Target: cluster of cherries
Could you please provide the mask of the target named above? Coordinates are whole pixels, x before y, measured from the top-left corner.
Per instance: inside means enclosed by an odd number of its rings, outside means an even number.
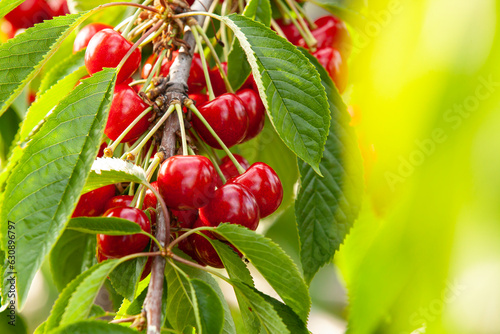
[[[347,59],[351,51],[352,44],[349,33],[345,24],[337,17],[328,15],[321,17],[314,21],[316,28],[311,30],[311,33],[317,42],[316,49],[312,54],[316,57],[321,64],[326,69],[341,94],[344,91],[347,85],[348,70],[347,63]],[[276,21],[287,38],[292,44],[308,48],[307,44],[297,28],[293,23],[286,24],[282,19]]]
[[[22,29],[26,29],[36,24],[60,15],[65,15],[69,13],[67,2],[66,0],[26,0],[4,16],[5,20],[2,26],[2,30],[6,33],[8,38],[14,37],[17,31]]]
[[[151,183],[159,192],[171,213],[172,237],[179,236],[193,228],[208,226],[216,227],[221,223],[239,224],[253,230],[257,228],[260,220],[274,212],[281,204],[283,193],[281,182],[274,170],[265,163],[257,162],[250,166],[244,157],[234,154],[241,168],[237,168],[229,157],[224,157],[218,166],[227,182],[223,183],[210,159],[200,155],[177,155],[164,160],[158,172],[157,180]],[[228,93],[219,68],[215,67],[209,73],[216,97],[210,101],[205,91],[206,84],[201,56],[194,54],[188,84],[190,97],[198,107],[199,111],[225,146],[230,147],[258,136],[264,125],[265,110],[251,76],[236,94]],[[158,200],[150,190],[146,191],[143,206],[139,209],[132,206],[133,196],[115,194],[116,190],[113,184],[82,195],[72,216],[99,216],[123,218],[137,223],[146,232],[151,233],[155,223]],[[134,45],[119,33],[105,24],[93,23],[82,28],[75,39],[74,52],[85,49],[85,65],[90,76],[106,67],[117,67]],[[132,122],[150,106],[137,94],[138,85],[130,86],[132,74],[138,70],[141,63],[141,52],[136,48],[126,60],[118,73],[115,89],[107,123],[104,132],[109,139],[117,140]],[[97,257],[100,262],[108,258],[116,258],[151,249],[148,236],[138,234],[122,236],[97,235]],[[223,267],[221,260],[208,240],[202,235],[193,234],[179,241],[179,248],[203,266]],[[120,141],[128,144],[136,140],[149,129],[153,120],[152,114],[145,114]],[[199,118],[193,115],[191,125],[205,143],[214,148],[222,149],[219,143]],[[141,71],[142,78],[148,78],[158,57],[153,54],[145,63]],[[170,68],[178,53],[174,51],[172,59],[163,59],[160,68],[160,75],[167,77]],[[149,273],[151,261],[147,262],[143,277]],[[216,238],[215,234],[204,231],[205,237]],[[223,63],[223,72],[228,67]]]

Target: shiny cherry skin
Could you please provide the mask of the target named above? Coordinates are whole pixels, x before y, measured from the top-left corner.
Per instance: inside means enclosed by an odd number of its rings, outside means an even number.
[[[69,9],[68,7],[67,0],[53,0],[49,2],[48,3],[52,11],[53,17],[65,15],[69,13]]]
[[[149,189],[147,189],[145,193],[145,195],[143,203],[143,209],[151,208],[156,209],[158,201],[156,197],[153,192]],[[159,191],[157,180],[153,182],[151,182],[151,186],[157,191]]]
[[[97,244],[103,255],[117,258],[143,251],[149,242],[149,237],[139,234],[117,236],[113,236],[102,234],[97,234]],[[104,214],[103,217],[115,217],[129,220],[138,224],[142,230],[148,233],[151,233],[151,227],[150,222],[145,213],[138,209],[131,207],[118,207],[107,210]]]
[[[252,73],[251,72],[249,76],[247,79],[244,83],[240,88],[240,90],[247,89],[251,89],[255,91],[256,92],[258,92],[258,88]]]
[[[171,210],[172,218],[176,220],[176,224],[181,228],[192,228],[192,227],[198,218],[198,210]]]
[[[237,92],[236,95],[240,98],[244,105],[249,119],[249,126],[245,137],[242,142],[244,142],[254,138],[261,132],[264,126],[265,120],[265,108],[259,95],[257,92],[251,89],[244,89]]]
[[[155,257],[148,257],[148,259],[144,267],[144,269],[141,275],[140,280],[141,281],[147,277],[151,272],[153,259]]]
[[[160,168],[157,181],[160,193],[168,207],[175,210],[190,210],[199,208],[205,206],[213,197],[215,193],[216,179],[216,173],[212,163],[208,158],[196,154],[191,156],[174,156],[169,158],[163,162]]]
[[[219,166],[226,180],[237,176],[240,175],[236,167],[228,156],[226,156],[222,158],[221,163]],[[250,167],[250,165],[248,161],[243,157],[242,156],[237,154],[233,154],[233,155],[242,167],[246,170]],[[217,185],[220,188],[223,184],[219,177],[218,176]]]
[[[106,256],[105,256],[99,248],[97,248],[96,255],[96,256],[98,263],[100,263],[104,261],[110,259]]]
[[[230,93],[226,93],[199,107],[198,109],[203,116],[227,147],[231,147],[241,142],[245,137],[247,132],[249,121],[246,109],[242,101],[237,95]],[[206,143],[211,146],[218,149],[222,148],[214,137],[210,133],[200,119],[193,115],[192,125]]]
[[[104,132],[111,140],[116,140],[120,135],[148,106],[137,94],[131,87],[125,84],[118,84],[115,87],[112,103],[110,108],[109,115]],[[153,113],[148,113],[132,128],[122,140],[122,142],[127,142],[135,140],[147,130],[150,124],[149,119]]]
[[[217,189],[215,196],[207,205],[199,209],[200,219],[209,222],[211,226],[217,226],[221,223],[228,223],[241,225],[255,231],[259,223],[260,216],[259,211],[259,207],[255,198],[246,187],[236,183],[228,183]]]
[[[209,71],[209,74],[212,86],[215,96],[219,96],[227,92],[226,88],[225,83],[221,75],[219,68],[216,66]],[[222,62],[221,65],[223,71],[227,74],[227,62]]]
[[[5,15],[4,18],[11,23],[15,30],[20,29],[26,29],[32,26],[37,23],[40,23],[51,18],[53,13],[51,9],[48,5],[44,0],[26,0],[19,5],[10,12]]]
[[[333,16],[323,16],[316,20],[317,29],[313,30],[312,34],[315,38],[317,42],[317,49],[319,50],[328,47],[332,47],[342,52],[345,57],[349,56],[351,50],[352,44],[350,36],[345,24],[338,18]],[[303,39],[299,39],[298,44],[300,46],[307,47],[307,45]]]
[[[120,207],[130,207],[134,196],[126,195],[118,195],[120,196],[115,196],[109,199],[106,203],[105,207],[105,211],[106,211],[113,208]]]
[[[342,55],[338,50],[333,48],[328,47],[316,51],[313,54],[323,66],[327,71],[334,82],[339,92],[342,94],[347,86],[348,78],[348,68],[347,63],[343,60]]]
[[[225,268],[219,256],[214,248],[208,240],[204,236],[196,234],[194,234],[189,237],[191,244],[194,249],[197,258],[204,263],[212,267],[219,268]],[[211,226],[208,222],[198,219],[192,228]],[[212,239],[216,239],[211,232],[207,231],[202,231],[202,233]]]
[[[192,61],[188,80],[187,84],[189,88],[189,93],[198,93],[202,91],[206,86],[206,81],[204,75],[202,62],[201,58],[199,54],[194,54]],[[149,57],[144,65],[140,76],[144,79],[148,77],[156,61],[157,56],[153,54]],[[167,77],[169,73],[169,70],[175,59],[179,53],[177,50],[172,53],[172,58],[169,62],[165,57],[163,60],[161,66],[160,74],[165,77]]]
[[[185,239],[181,240],[178,245],[178,248],[186,254],[188,255],[195,261],[199,264],[203,266],[207,266],[206,265],[198,256],[192,243],[193,236],[191,235]]]
[[[81,196],[73,213],[71,217],[92,216],[100,216],[105,210],[105,205],[107,201],[115,195],[115,186],[112,184],[91,191],[86,193]]]
[[[105,67],[116,68],[120,63],[123,58],[132,47],[134,45],[126,39],[118,32],[112,29],[104,29],[97,32],[89,41],[85,54],[85,65],[89,74],[93,74],[100,71]],[[135,49],[122,67],[117,76],[116,83],[118,84],[124,81],[128,78],[138,69],[141,62],[141,53],[139,49]]]
[[[73,54],[87,47],[92,37],[98,32],[105,29],[112,29],[112,27],[106,24],[100,23],[90,23],[81,29],[78,33],[74,41],[73,48]]]
[[[290,21],[290,23],[286,24],[285,23],[282,19],[276,19],[276,22],[279,26],[290,43],[297,45],[299,41],[302,37],[299,31],[295,25]]]
[[[239,176],[228,180],[227,184],[236,183],[243,185],[253,194],[258,204],[260,211],[260,217],[263,218],[274,212],[278,208],[282,201],[283,195],[283,190],[281,182],[277,174],[271,167],[266,164],[261,162],[258,162],[251,165],[247,171]]]
[[[209,98],[208,95],[201,93],[194,93],[188,95],[190,99],[192,99],[195,103],[196,106],[200,106],[205,103],[208,102]]]

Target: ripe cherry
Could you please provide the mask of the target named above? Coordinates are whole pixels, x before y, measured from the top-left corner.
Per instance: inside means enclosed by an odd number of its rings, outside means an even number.
[[[71,217],[92,216],[100,216],[105,210],[105,205],[107,201],[115,195],[115,186],[112,184],[91,191],[86,193],[81,196],[73,213]]]
[[[143,209],[151,208],[156,209],[158,200],[157,199],[153,192],[149,189],[147,189],[145,193],[145,195],[143,203]],[[159,191],[158,185],[157,181],[151,182],[151,186],[157,191]]]
[[[276,22],[279,26],[285,35],[289,42],[295,45],[297,45],[298,42],[302,37],[299,31],[295,25],[291,22],[287,24],[286,25],[282,19],[276,19]]]
[[[207,265],[217,268],[225,268],[221,260],[216,251],[208,240],[204,236],[196,234],[194,234],[189,237],[192,246],[196,254],[197,258]],[[205,222],[200,219],[198,219],[192,228],[211,226],[208,222]],[[211,232],[207,231],[202,231],[202,233],[212,239],[216,239]]]
[[[196,106],[200,106],[205,103],[208,102],[209,99],[207,95],[202,93],[192,93],[194,94],[189,94],[189,98],[193,100],[194,101]]]
[[[244,105],[249,119],[249,124],[246,136],[243,140],[243,142],[247,141],[257,136],[262,130],[264,126],[265,118],[265,108],[259,95],[257,92],[251,89],[244,89],[237,92],[236,95],[240,98]]]
[[[282,201],[283,195],[283,190],[281,182],[278,176],[272,168],[266,164],[261,162],[258,162],[251,165],[247,171],[239,176],[228,180],[227,184],[236,183],[243,185],[253,194],[258,204],[260,211],[260,217],[263,218],[274,212],[278,208]]]
[[[169,158],[163,162],[160,168],[157,181],[160,192],[167,206],[175,210],[189,210],[199,208],[207,204],[214,197],[216,182],[216,172],[211,162],[208,158],[197,155],[191,156],[174,156]]]
[[[221,163],[219,166],[220,169],[226,179],[227,180],[236,176],[240,175],[236,167],[228,156],[226,156],[222,158]],[[236,154],[233,154],[233,155],[242,167],[246,170],[250,167],[250,165],[246,159],[240,155]],[[219,177],[218,176],[217,182],[217,186],[220,188],[223,184]]]
[[[209,222],[211,226],[217,226],[221,223],[228,223],[242,225],[252,230],[256,230],[260,220],[259,207],[255,198],[246,187],[236,183],[229,184],[229,183],[216,190],[214,198],[205,206],[199,209],[200,219],[204,221]]]
[[[199,264],[203,266],[207,266],[206,265],[198,256],[193,245],[192,244],[192,240],[193,236],[191,235],[185,239],[181,240],[178,245],[178,248],[188,255],[195,261]]]
[[[177,225],[181,228],[192,228],[192,227],[198,218],[198,210],[171,210],[171,217],[177,221]]]
[[[198,54],[194,54],[192,61],[188,80],[187,84],[189,88],[189,93],[199,93],[206,87],[206,83],[203,71],[203,67],[201,58]],[[143,67],[141,74],[142,78],[145,79],[148,77],[156,61],[157,57],[153,53],[147,60]],[[172,58],[169,62],[165,57],[163,60],[161,66],[160,74],[165,77],[167,77],[169,73],[170,68],[179,52],[174,50]]]
[[[97,234],[97,244],[103,255],[110,257],[122,257],[131,254],[143,251],[149,242],[149,237],[139,234],[117,236],[113,236],[102,234]],[[118,207],[107,210],[104,214],[104,217],[115,217],[129,220],[138,224],[142,230],[148,233],[151,233],[151,227],[150,222],[145,213],[138,209],[131,207]]]
[[[54,0],[47,2],[50,7],[52,11],[54,17],[59,16],[65,15],[69,13],[69,10],[67,0]]]
[[[131,48],[134,45],[126,39],[118,32],[112,29],[104,29],[97,32],[89,41],[85,54],[85,65],[89,74],[93,74],[102,70],[104,67],[115,68],[119,65],[123,58]],[[141,53],[139,49],[135,49],[124,64],[119,72],[117,76],[116,83],[120,83],[131,76],[139,67],[141,60]]]
[[[105,29],[112,29],[112,27],[106,24],[100,23],[90,23],[81,29],[78,33],[74,41],[73,50],[73,54],[87,47],[92,37],[98,32]]]
[[[209,71],[209,74],[212,86],[215,96],[218,96],[227,93],[225,83],[222,77],[218,67],[216,66]],[[227,62],[222,62],[221,65],[223,71],[227,74]]]
[[[317,29],[313,30],[312,34],[317,41],[317,49],[319,50],[328,47],[332,47],[340,50],[345,57],[348,57],[351,50],[352,45],[350,36],[345,24],[338,18],[334,16],[323,16],[316,20]],[[303,39],[299,39],[298,44],[299,46],[308,47]]]
[[[227,147],[231,147],[239,143],[245,138],[247,131],[249,122],[247,112],[243,103],[237,95],[230,93],[226,93],[199,107],[198,109],[203,116]],[[220,149],[222,148],[214,137],[210,133],[200,119],[193,115],[192,125],[206,143],[212,147]]]
[[[10,12],[5,15],[5,19],[9,21],[15,29],[15,30],[24,28],[26,29],[32,26],[37,23],[40,23],[52,17],[52,11],[48,5],[44,0],[26,0],[19,5]]]
[[[343,59],[341,53],[336,49],[329,47],[315,51],[313,54],[327,71],[334,82],[336,86],[340,93],[344,92],[347,85],[348,70],[347,63]]]
[[[131,87],[125,84],[119,84],[115,86],[112,104],[111,105],[107,122],[104,132],[111,140],[116,140],[120,135],[148,106],[137,94]],[[148,113],[129,131],[122,140],[122,142],[128,142],[137,139],[140,135],[146,131],[150,123],[149,120],[152,114]]]
[[[115,196],[109,199],[106,203],[105,207],[105,211],[106,211],[113,208],[120,207],[130,207],[134,196],[126,195],[118,195],[120,196]]]

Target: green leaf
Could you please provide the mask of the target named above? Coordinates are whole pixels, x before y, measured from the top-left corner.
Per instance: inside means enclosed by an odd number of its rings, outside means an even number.
[[[311,302],[307,286],[299,271],[293,262],[283,251],[280,247],[270,240],[248,229],[238,225],[230,224],[221,224],[213,231],[220,235],[242,252],[245,257],[249,260],[281,297],[285,303],[293,309],[301,318],[305,322],[307,322]]]
[[[116,158],[97,158],[92,165],[91,172],[83,189],[82,194],[106,185],[123,182],[129,182],[142,183],[147,182],[145,170],[140,167],[130,162]]]
[[[148,290],[146,287],[135,299],[131,302],[126,311],[126,314],[131,315],[135,315],[141,313],[143,306]],[[169,290],[165,289],[166,285],[165,284],[163,289],[164,293]],[[162,303],[162,305],[166,306],[166,305]]]
[[[196,296],[199,314],[201,319],[202,331],[199,332],[210,334],[217,334],[222,332],[224,320],[224,310],[221,302],[217,294],[210,285],[201,280],[195,278],[190,280]]]
[[[250,0],[247,4],[243,12],[243,15],[251,19],[262,23],[266,26],[269,27],[271,23],[271,17],[272,17],[270,1],[268,0]]]
[[[301,178],[301,187],[295,205],[295,210],[301,246],[301,262],[306,280],[309,284],[319,268],[332,261],[334,255],[349,232],[360,211],[363,191],[363,178],[361,157],[353,128],[349,126],[350,117],[343,102],[327,72],[314,57],[305,50],[303,52],[318,69],[327,92],[332,121],[323,156],[319,166],[324,177],[319,177],[310,166],[302,161],[298,161]]]
[[[2,18],[25,0],[3,0],[1,1],[0,12],[0,18]]]
[[[96,262],[96,236],[86,234],[77,231],[65,230],[50,253],[50,264],[53,281],[60,292],[76,277],[86,270],[93,266]]]
[[[74,28],[89,16],[92,12],[83,12],[83,13],[57,17],[52,20],[38,24],[6,42],[0,45],[0,57],[2,60],[0,63],[0,115],[5,111],[10,104],[21,91],[24,86],[39,72],[41,67],[56,50],[61,43],[71,32]]]
[[[84,62],[85,50],[82,50],[77,53],[69,56],[63,61],[58,64],[52,68],[44,75],[37,93],[37,97],[42,94],[51,87],[59,81],[77,70],[84,67]],[[86,70],[81,72],[81,76],[75,82],[74,86],[78,80],[89,74]]]
[[[104,4],[112,2],[130,2],[130,0],[123,0],[125,1],[119,0],[68,0],[68,5],[71,12],[80,12],[89,10],[97,7]]]
[[[14,141],[17,131],[21,122],[21,120],[13,108],[8,108],[4,114],[0,116],[0,169],[7,164],[7,158],[10,154],[12,142]]]
[[[123,326],[116,324],[111,324],[106,322],[100,321],[90,321],[81,321],[70,324],[56,329],[49,332],[51,334],[90,334],[88,333],[97,334],[137,334],[138,332],[128,327]]]
[[[114,235],[126,235],[139,233],[142,231],[139,225],[136,223],[126,219],[111,217],[76,217],[78,218],[73,218],[68,222],[67,229],[69,229],[85,233]]]
[[[255,289],[237,280],[232,280],[231,283],[235,289],[237,289],[246,300],[249,305],[251,305],[251,312],[253,312],[260,321],[266,333],[273,334],[283,334],[292,333],[287,328],[278,314],[271,304],[266,301]]]
[[[89,314],[89,318],[97,318],[102,317],[106,315],[106,312],[101,306],[94,304],[91,307],[91,309]]]
[[[253,75],[259,89],[259,93],[277,132],[288,147],[302,159],[308,163],[319,173],[319,165],[327,136],[330,120],[326,95],[318,73],[314,67],[302,53],[285,39],[279,36],[273,31],[262,24],[240,15],[233,14],[221,19],[234,33],[246,53],[247,59],[251,66]]]
[[[16,223],[17,251],[24,256],[17,258],[17,286],[19,305],[23,306],[34,275],[62,233],[78,199],[99,146],[114,88],[115,69],[106,69],[86,80],[80,85],[56,107],[43,126],[32,138],[18,163],[14,168],[7,182],[1,214],[2,221],[10,220]]]
[[[220,257],[228,274],[231,279],[236,279],[252,287],[255,286],[250,272],[240,257],[236,254],[232,248],[218,240],[214,239],[208,239]],[[239,290],[235,289],[235,293],[238,303],[242,318],[248,334],[260,333],[261,327],[260,322],[255,313],[251,311],[251,306],[247,301],[247,299],[243,296]]]
[[[119,265],[109,276],[111,283],[117,292],[128,300],[132,301],[134,299],[137,288],[143,271],[144,271],[145,265],[148,259],[147,257],[141,257],[124,262]]]

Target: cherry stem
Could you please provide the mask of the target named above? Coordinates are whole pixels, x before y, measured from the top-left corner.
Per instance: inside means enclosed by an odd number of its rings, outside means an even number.
[[[166,224],[166,235],[167,237],[165,241],[165,248],[169,248],[170,236],[170,220],[166,218],[169,217],[168,210],[166,205],[163,199],[156,189],[154,187],[153,188],[149,182],[145,182],[147,183],[142,183],[151,190],[156,197],[158,201],[159,202],[164,216],[165,216]]]
[[[222,78],[223,78],[226,88],[227,92],[234,93],[234,91],[228,79],[226,74],[223,69],[222,66],[220,59],[218,56],[216,51],[205,32],[203,30],[199,25],[196,25],[196,28],[204,40],[206,45],[207,45],[217,65]]]
[[[296,5],[296,8],[300,14],[300,16],[301,16],[305,18],[311,30],[312,29],[317,29],[317,26],[302,7],[298,5]]]
[[[211,231],[215,229],[212,227],[198,227],[200,228],[191,229],[187,232],[184,233],[172,241],[167,249],[167,251],[171,251],[179,242],[193,234],[199,231],[207,230]]]
[[[157,22],[162,24],[157,28],[156,27],[156,32],[148,38],[143,40],[140,45],[141,47],[149,43],[161,34],[164,30],[164,29],[168,27],[168,24],[167,24],[162,21]]]
[[[137,155],[145,144],[149,141],[151,137],[155,134],[159,127],[163,124],[173,111],[174,107],[172,104],[167,110],[166,112],[161,118],[142,140],[133,150],[128,153],[128,154]]]
[[[175,101],[174,104],[177,114],[179,121],[182,143],[182,153],[184,156],[188,155],[187,146],[186,132],[185,130],[183,113],[181,105],[179,102]]]
[[[237,169],[240,174],[244,174],[245,170],[236,159],[228,148],[216,133],[210,125],[199,111],[194,104],[190,104],[186,106],[199,118],[212,135],[217,141],[227,155],[231,160]]]
[[[140,235],[141,234],[145,235],[152,239],[158,247],[159,248],[159,252],[154,252],[156,253],[160,253],[160,256],[164,249],[159,241],[151,234],[144,231],[141,231]]]
[[[142,208],[145,196],[145,186],[141,184],[140,187],[140,191],[136,193],[131,203],[131,206],[135,206],[138,210]],[[146,172],[145,171],[147,181],[149,182],[159,162],[159,158],[155,155],[152,162],[149,166]],[[153,150],[153,144],[151,144],[146,156],[147,158],[145,159],[143,168],[145,169],[147,165],[149,158],[147,157],[150,157]]]
[[[154,24],[154,21],[152,20],[147,20],[142,23],[138,25],[133,29],[130,31],[129,36],[132,40],[133,39],[153,24]]]
[[[216,14],[208,12],[194,11],[192,11],[190,12],[178,14],[172,16],[173,19],[183,18],[201,15],[202,16],[208,16],[218,20],[222,20],[222,17]]]
[[[293,0],[285,0],[286,2],[295,14],[297,16],[298,20],[292,15],[290,15],[290,19],[291,19],[293,24],[296,26],[307,45],[310,50],[314,50],[316,48],[317,42],[313,35],[311,33],[307,25],[298,11]],[[276,0],[282,3],[283,7],[286,7],[282,0]]]
[[[138,316],[133,316],[131,317],[111,320],[109,323],[116,324],[123,323],[134,322]]]
[[[209,76],[209,72],[208,67],[204,53],[200,37],[196,28],[197,27],[191,27],[192,28],[191,30],[196,42],[201,59],[202,63],[203,70],[207,86],[207,90],[209,97],[210,100],[213,100],[215,97],[213,90],[212,84]]]
[[[144,84],[146,81],[146,79],[142,79],[138,80],[135,80],[129,84],[130,87],[141,84]]]
[[[224,61],[228,61],[228,53],[227,48],[229,47],[229,43],[227,35],[226,26],[221,20],[220,27],[221,38],[223,45],[224,43],[223,51]],[[228,13],[228,2],[227,0],[223,2],[221,10],[223,16],[226,16]]]
[[[286,40],[287,38],[285,34],[281,28],[278,24],[274,19],[271,19],[271,25],[272,27],[280,36],[285,38]]]
[[[125,26],[132,20],[133,20],[133,19],[132,15],[131,17],[128,17],[122,21],[113,28],[113,30],[118,31],[119,31]]]
[[[199,269],[216,276],[220,278],[225,281],[228,281],[228,278],[213,270],[209,268],[205,267],[193,262],[183,258],[175,254],[172,254],[171,258],[176,261],[183,264],[187,265],[191,267]],[[176,266],[178,269],[182,271],[179,267]]]
[[[163,49],[155,63],[155,64],[148,76],[145,83],[141,89],[141,92],[145,92],[147,87],[149,86],[151,81],[156,74],[162,63],[165,55],[167,51],[166,49]]]
[[[153,12],[157,14],[161,14],[161,12],[157,9],[153,7],[148,6],[143,4],[139,4],[128,2],[112,2],[114,3],[109,3],[101,5],[99,8],[105,8],[115,6],[128,6],[135,7],[149,11]]]
[[[208,11],[208,13],[212,13],[214,12],[216,8],[219,3],[219,0],[214,0],[216,1],[213,1]],[[203,31],[206,32],[208,28],[208,27],[211,22],[210,20],[205,20],[203,23]]]
[[[108,148],[114,151],[118,145],[133,127],[148,113],[152,110],[152,107],[148,107],[132,122],[129,125],[120,135]]]
[[[226,179],[221,170],[219,164],[220,162],[217,155],[213,151],[209,150],[208,146],[207,146],[195,131],[192,132],[198,141],[200,145],[206,153],[211,161],[219,176],[221,180],[224,184],[226,183]]]

